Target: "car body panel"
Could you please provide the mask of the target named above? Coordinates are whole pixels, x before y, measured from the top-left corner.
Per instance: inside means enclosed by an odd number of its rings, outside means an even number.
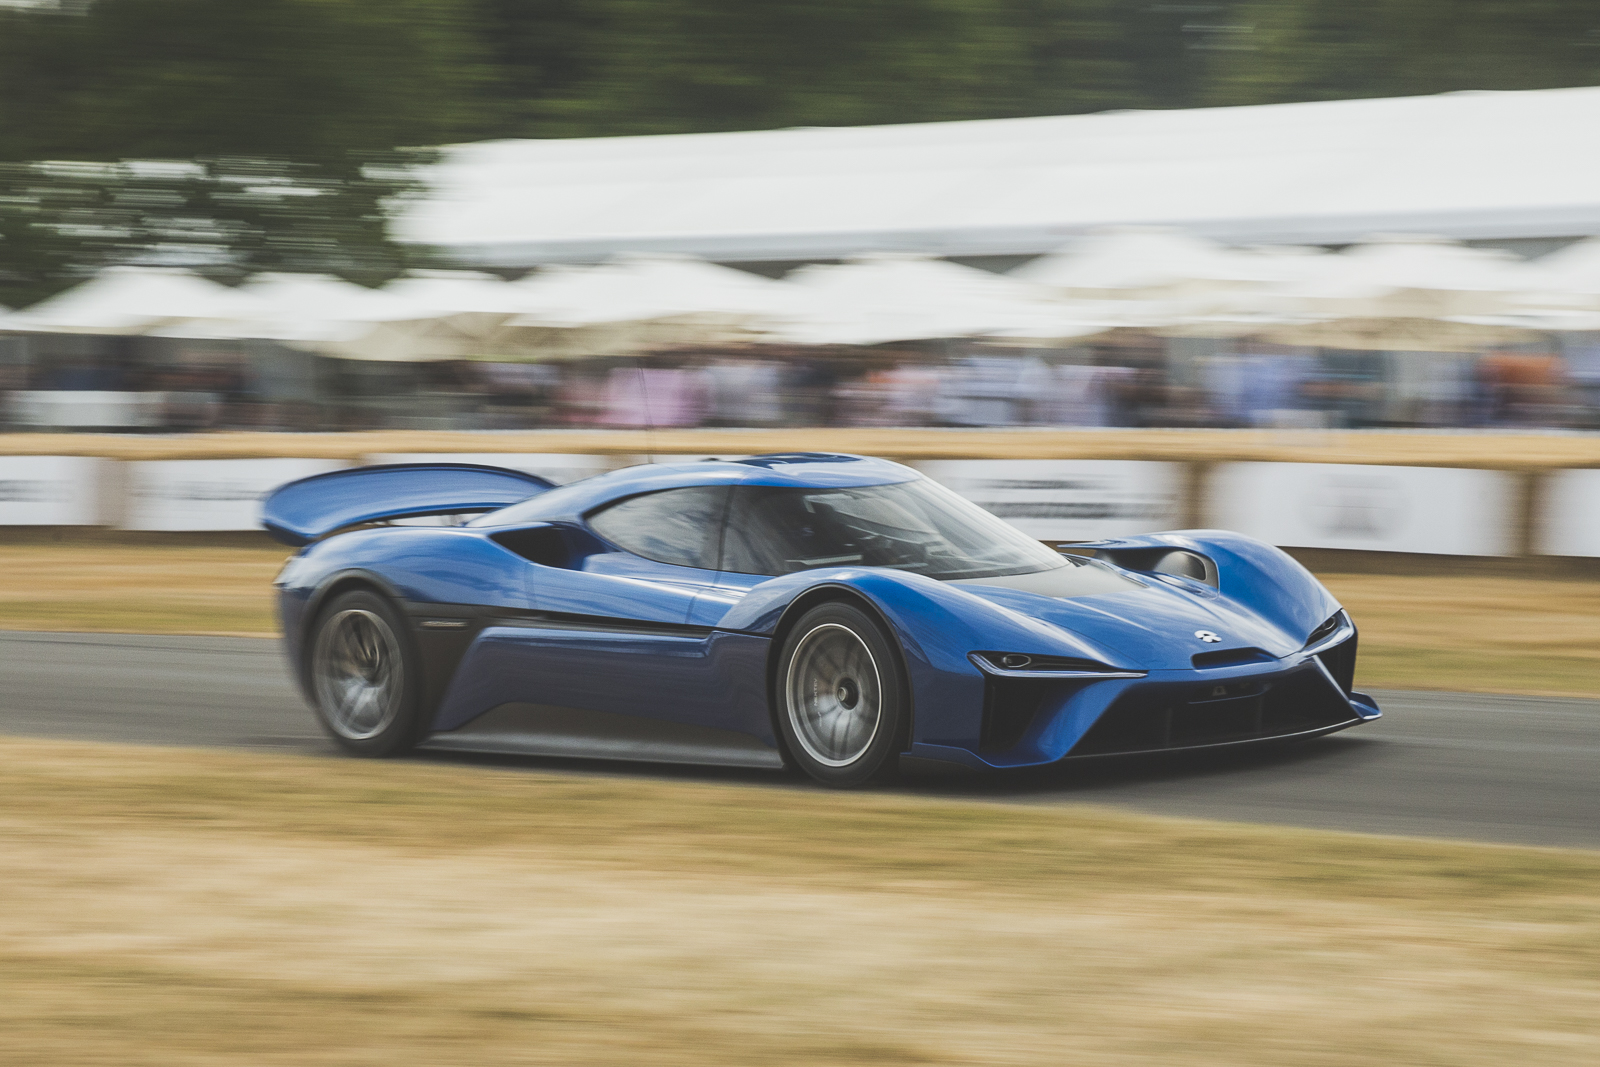
[[[1259,741],[1342,729],[1378,715],[1377,706],[1335,675],[1353,670],[1355,632],[1332,596],[1297,561],[1275,548],[1228,531],[1181,531],[1067,547],[1069,567],[987,579],[939,580],[905,570],[854,565],[821,567],[773,577],[674,565],[644,558],[609,544],[587,525],[586,516],[604,504],[674,487],[751,485],[826,488],[898,484],[921,475],[883,460],[804,455],[627,468],[546,491],[460,527],[373,527],[315,541],[290,562],[278,582],[289,653],[302,671],[309,626],[327,595],[361,581],[382,590],[411,616],[437,746],[772,767],[783,761],[771,706],[771,672],[788,626],[813,603],[847,598],[878,616],[901,650],[913,717],[905,756],[981,769],[1045,764],[1071,756]],[[1175,550],[1207,560],[1207,581],[1153,570],[1153,561]],[[1008,671],[979,653],[1018,654],[1069,665],[1049,672]],[[544,537],[540,551],[516,548],[520,536]],[[1316,632],[1340,647],[1307,646]]]

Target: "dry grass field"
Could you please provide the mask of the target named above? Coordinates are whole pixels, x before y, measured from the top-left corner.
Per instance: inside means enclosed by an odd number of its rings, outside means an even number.
[[[1353,614],[1362,630],[1359,684],[1374,687],[1423,688],[1600,696],[1600,580],[1462,575],[1323,574],[1323,579]],[[272,635],[275,625],[269,583],[288,552],[264,541],[258,545],[222,545],[203,542],[134,544],[87,540],[0,543],[0,629]]]
[[[276,628],[270,583],[290,552],[262,538],[259,545],[209,544],[200,539],[136,544],[97,539],[0,543],[0,572],[6,576],[0,587],[0,629],[64,631],[272,635]]]
[[[1600,582],[1594,579],[1506,577],[1476,574],[1450,575],[1324,574],[1318,576],[1349,610],[1360,628],[1358,683],[1369,686],[1600,697]]]
[[[31,1067],[257,1065],[816,1065],[1151,1065],[1187,1067],[1573,1065],[1600,1063],[1600,855],[1432,842],[894,796],[516,771],[0,740],[0,1062]]]

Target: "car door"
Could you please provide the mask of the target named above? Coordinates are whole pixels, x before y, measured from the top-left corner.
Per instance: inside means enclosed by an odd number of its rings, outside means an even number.
[[[531,577],[534,606],[540,613],[593,622],[597,631],[609,628],[637,629],[688,625],[691,604],[700,592],[715,585],[721,525],[728,491],[722,486],[697,486],[655,491],[614,502],[585,517],[587,528],[616,550],[588,554],[575,569],[541,569]]]
[[[713,587],[727,488],[718,486],[662,490],[613,503],[585,517],[587,529],[614,550],[590,553],[569,568],[535,566],[529,576],[535,615],[485,636],[515,661],[516,709],[495,715],[492,722],[515,719],[517,732],[537,738],[544,751],[635,758],[678,758],[765,765],[774,758],[769,747],[749,735],[753,716],[726,682],[728,655],[709,626],[691,624],[689,614],[696,597]]]
[[[731,488],[725,518],[716,584],[700,595],[691,608],[691,621],[713,627],[755,587],[790,569],[782,559],[798,534],[803,535],[807,517],[799,511],[800,497],[790,491],[759,487],[736,486]]]

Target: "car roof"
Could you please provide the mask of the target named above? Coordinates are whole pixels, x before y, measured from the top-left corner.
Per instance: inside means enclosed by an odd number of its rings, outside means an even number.
[[[796,453],[767,454],[735,459],[709,459],[670,463],[646,463],[583,479],[482,517],[471,525],[495,526],[528,521],[574,519],[609,501],[665,489],[714,485],[768,486],[799,488],[838,488],[898,484],[922,477],[912,468],[883,459],[839,453]]]

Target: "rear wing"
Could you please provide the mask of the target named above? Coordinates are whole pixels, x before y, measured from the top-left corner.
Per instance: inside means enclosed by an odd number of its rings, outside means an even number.
[[[476,464],[431,463],[366,466],[324,473],[285,484],[264,498],[261,524],[274,539],[297,548],[344,527],[401,518],[489,511],[529,498],[554,487],[554,482],[525,472]]]

